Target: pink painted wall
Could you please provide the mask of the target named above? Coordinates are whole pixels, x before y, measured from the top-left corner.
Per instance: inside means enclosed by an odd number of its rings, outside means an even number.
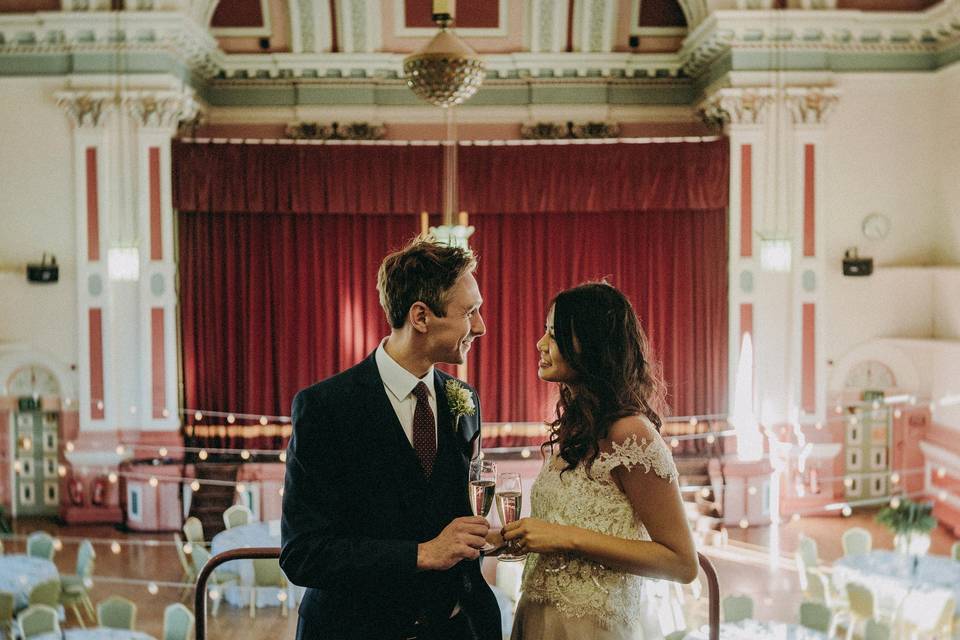
[[[291,52],[290,18],[287,0],[269,0],[270,18],[271,22],[270,47],[262,50],[259,45],[260,37],[217,37],[217,41],[225,53],[258,53]]]
[[[460,34],[467,43],[479,53],[503,53],[524,51],[525,3],[512,0],[499,0],[507,3],[507,35],[503,37],[476,37]],[[380,0],[382,34],[382,50],[403,53],[415,51],[427,43],[431,37],[406,37],[397,35],[395,5],[394,0]]]

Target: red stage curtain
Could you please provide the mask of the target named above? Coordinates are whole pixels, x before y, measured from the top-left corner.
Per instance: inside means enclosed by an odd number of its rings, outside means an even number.
[[[185,401],[190,408],[284,415],[296,390],[351,365],[368,353],[388,330],[374,287],[376,268],[382,256],[418,231],[417,211],[436,211],[440,202],[441,150],[435,146],[204,145],[174,144],[174,203],[180,214],[180,269]],[[534,345],[541,333],[547,302],[559,289],[604,276],[630,296],[662,362],[675,415],[725,412],[727,341],[726,213],[728,173],[727,142],[704,143],[501,146],[467,146],[460,149],[460,199],[477,231],[471,243],[480,256],[480,281],[489,333],[474,345],[468,375],[480,392],[485,419],[495,421],[541,421],[553,413],[549,386],[537,380]]]
[[[418,217],[410,214],[301,216],[286,214],[228,214],[190,213],[179,216],[179,267],[184,395],[187,408],[287,417],[295,391],[357,363],[374,348],[388,329],[376,295],[376,272],[383,255],[415,235]],[[228,425],[223,418],[209,416],[198,422],[188,415],[188,431],[207,447],[279,448],[289,433],[289,425],[260,425],[256,418]]]
[[[662,361],[672,415],[693,415],[725,411],[727,337],[726,210],[708,211],[665,211],[558,214],[477,215],[471,219],[477,229],[473,245],[480,258],[479,278],[489,334],[475,343],[469,364],[470,379],[479,388],[485,415],[496,421],[538,421],[553,414],[555,399],[548,384],[538,383],[535,344],[542,334],[548,303],[559,290],[590,280],[606,278],[630,297],[658,359]]]

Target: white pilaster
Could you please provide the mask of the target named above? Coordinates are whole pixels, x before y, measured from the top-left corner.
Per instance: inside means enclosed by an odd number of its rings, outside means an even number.
[[[80,431],[109,430],[115,419],[115,405],[109,401],[113,395],[112,374],[112,359],[108,357],[112,350],[112,298],[107,266],[110,234],[109,161],[111,142],[108,129],[110,122],[115,119],[114,103],[109,95],[97,92],[66,91],[55,94],[57,101],[73,124],[74,193],[77,249],[77,321],[79,329],[78,350],[78,394]]]
[[[527,24],[527,40],[528,48],[531,53],[558,53],[565,50],[567,38],[567,23],[568,9],[570,0],[530,0],[528,7]]]
[[[139,330],[138,361],[138,387],[139,424],[143,430],[170,430],[179,426],[177,380],[178,357],[176,335],[177,317],[174,248],[174,216],[172,204],[171,167],[171,140],[180,122],[195,117],[198,109],[191,89],[137,91],[129,93],[124,100],[128,112],[136,126],[137,208],[138,246],[140,257],[140,275],[137,294],[138,304],[137,313]]]

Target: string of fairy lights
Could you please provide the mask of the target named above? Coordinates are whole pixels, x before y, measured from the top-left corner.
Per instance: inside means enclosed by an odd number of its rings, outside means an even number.
[[[903,417],[903,407],[947,407],[960,404],[960,394],[948,394],[936,400],[922,400],[913,394],[900,394],[856,403],[835,405],[826,420],[804,425],[793,424],[795,434],[808,427],[820,432],[828,425],[842,420],[851,425],[891,415],[897,420]],[[114,450],[118,456],[142,456],[157,465],[172,454],[192,454],[200,461],[205,461],[216,455],[237,456],[243,461],[286,461],[286,450],[272,449],[170,445],[160,446],[140,443],[122,442]],[[736,437],[736,429],[722,427],[730,424],[727,415],[714,415],[678,416],[665,418],[665,439],[670,447],[676,450],[686,443],[702,441],[709,446],[717,444],[721,438]],[[242,495],[252,483],[248,481],[198,478],[194,476],[162,475],[135,469],[112,469],[102,465],[80,465],[76,468],[85,475],[98,466],[111,485],[118,483],[120,478],[147,482],[152,488],[164,483],[188,485],[193,492],[199,492],[203,485],[218,486],[232,486]],[[211,423],[211,419],[222,419],[232,425],[239,421],[256,422],[262,425],[291,423],[290,416],[184,408],[178,411],[183,416],[193,418],[194,423]],[[885,475],[892,486],[898,486],[903,478],[928,473],[926,466],[906,469],[855,472],[851,471],[839,476],[817,477],[817,483],[823,485],[839,481],[849,490],[858,479]],[[539,447],[535,445],[484,448],[489,454],[517,454],[524,459],[530,458]],[[515,426],[527,427],[538,426],[546,433],[544,425],[504,423],[492,427],[499,436],[511,436]],[[845,511],[847,505],[856,506],[864,501],[849,501],[815,509],[810,513],[821,513],[833,510]],[[711,485],[685,485],[680,488],[686,493],[699,491],[706,498],[712,490]],[[942,480],[947,474],[947,468],[940,464],[930,474]],[[685,428],[696,429],[702,422],[710,430],[697,433],[681,433]],[[59,463],[56,471],[61,478],[70,472],[65,464]],[[943,501],[951,492],[942,487],[935,493]],[[63,447],[68,452],[74,452],[75,444],[68,440]],[[14,459],[15,473],[23,472],[21,461]],[[775,431],[763,426],[769,438],[776,439]],[[20,445],[27,451],[31,446],[28,438]],[[759,461],[774,459],[770,453],[765,453]],[[788,428],[780,426],[780,435],[788,435]],[[84,453],[106,453],[106,451],[85,450]],[[756,494],[757,487],[749,487],[747,491]],[[876,503],[890,498],[868,499]],[[282,497],[283,486],[275,490]],[[779,440],[779,444],[793,444]],[[792,517],[807,514],[799,512]]]

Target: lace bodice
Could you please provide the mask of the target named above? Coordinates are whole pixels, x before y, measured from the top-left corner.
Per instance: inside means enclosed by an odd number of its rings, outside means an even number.
[[[669,482],[676,480],[677,471],[669,450],[659,437],[651,442],[632,434],[621,444],[614,443],[610,452],[601,452],[588,474],[583,464],[560,475],[565,465],[562,459],[549,457],[535,481],[531,493],[531,515],[549,522],[580,527],[627,539],[650,540],[645,527],[639,520],[627,498],[614,481],[611,472],[619,466],[644,472],[651,472]],[[542,555],[531,553],[526,560],[522,588],[526,598],[554,605],[562,614],[573,617],[592,616],[601,624],[608,620],[630,625],[628,614],[642,610],[646,580],[583,558],[564,554]]]

